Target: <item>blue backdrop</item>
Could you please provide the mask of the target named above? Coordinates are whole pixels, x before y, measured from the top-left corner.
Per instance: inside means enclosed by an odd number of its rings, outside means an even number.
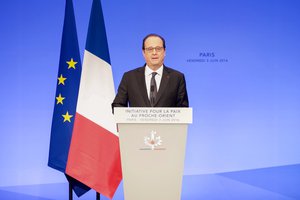
[[[160,34],[166,38],[167,52],[165,64],[181,71],[186,74],[190,104],[194,111],[194,122],[189,128],[187,145],[183,191],[183,199],[300,199],[300,70],[299,66],[300,50],[300,0],[214,0],[210,1],[198,0],[175,1],[171,0],[139,0],[117,1],[102,0],[102,2],[115,85],[116,89],[124,72],[144,64],[141,50],[142,40],[145,35],[152,32]],[[65,0],[42,1],[34,0],[15,0],[0,3],[0,48],[1,74],[0,85],[1,91],[0,114],[0,199],[65,199],[67,195],[67,187],[65,177],[59,172],[47,167],[51,122],[54,103],[63,21]],[[83,55],[92,0],[73,0],[81,55]],[[123,199],[121,185],[114,199]],[[90,198],[89,193],[80,199]]]

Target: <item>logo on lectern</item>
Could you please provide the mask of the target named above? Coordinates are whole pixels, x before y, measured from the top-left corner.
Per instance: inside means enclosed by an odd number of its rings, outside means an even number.
[[[162,145],[162,141],[161,136],[158,136],[156,131],[152,131],[154,130],[151,131],[149,136],[145,136],[144,139],[144,143],[145,145],[151,147],[149,148],[143,148],[140,150],[166,150],[163,148],[157,148]]]

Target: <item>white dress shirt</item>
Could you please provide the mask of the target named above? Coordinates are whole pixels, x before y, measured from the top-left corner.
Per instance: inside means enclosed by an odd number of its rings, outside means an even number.
[[[158,74],[155,77],[155,79],[157,87],[157,93],[159,90],[160,84],[162,76],[163,70],[163,66],[162,66],[156,71],[154,71],[146,65],[145,70],[145,77],[147,92],[149,100],[150,98],[150,87],[152,75],[152,72],[156,72]]]

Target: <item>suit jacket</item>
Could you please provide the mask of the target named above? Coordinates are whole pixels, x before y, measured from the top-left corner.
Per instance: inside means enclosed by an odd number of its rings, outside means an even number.
[[[128,105],[131,107],[151,107],[147,92],[145,78],[145,65],[135,69],[124,73],[123,77],[119,86],[117,94],[112,104],[112,108],[117,107],[127,107]],[[185,79],[184,75],[180,72],[170,68],[164,66],[163,71],[161,82],[158,90],[157,97],[155,102],[154,107],[188,107],[189,105]]]

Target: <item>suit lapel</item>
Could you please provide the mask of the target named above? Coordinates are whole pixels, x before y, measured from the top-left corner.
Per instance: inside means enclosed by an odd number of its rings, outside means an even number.
[[[165,65],[164,67],[162,77],[160,85],[157,96],[154,106],[155,106],[161,97],[165,90],[168,84],[169,80],[170,77],[168,68]]]
[[[147,92],[145,78],[145,67],[142,67],[138,69],[138,75],[137,77],[138,81],[138,85],[140,93],[144,101],[146,106],[149,107],[151,106],[150,103]]]

